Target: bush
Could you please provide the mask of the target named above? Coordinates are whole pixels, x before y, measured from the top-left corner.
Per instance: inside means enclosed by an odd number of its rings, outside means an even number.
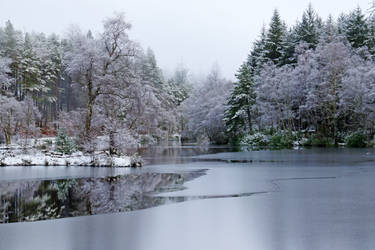
[[[292,133],[277,132],[271,137],[270,141],[270,145],[271,147],[280,149],[285,148],[291,148],[293,147],[294,137]]]
[[[312,146],[321,147],[333,147],[335,144],[335,142],[333,138],[327,137],[315,137],[312,141]]]
[[[242,139],[240,135],[231,135],[229,138],[229,143],[230,145],[236,147],[234,146],[238,146],[241,145]]]
[[[364,133],[360,131],[358,131],[351,134],[345,138],[345,142],[347,147],[355,147],[359,148],[362,147],[366,147],[367,145],[366,141],[366,137]]]
[[[302,142],[302,146],[306,146],[323,147],[331,147],[335,145],[335,142],[333,138],[316,136],[317,135],[312,135],[311,137],[306,140]]]
[[[268,145],[269,143],[269,141],[266,135],[263,134],[258,132],[252,135],[248,135],[244,137],[241,141],[241,144],[244,145],[252,146],[257,147],[264,147]]]
[[[70,138],[69,138],[64,130],[59,130],[58,136],[56,140],[56,151],[57,151],[64,154],[71,154],[77,150],[77,147],[74,141]]]

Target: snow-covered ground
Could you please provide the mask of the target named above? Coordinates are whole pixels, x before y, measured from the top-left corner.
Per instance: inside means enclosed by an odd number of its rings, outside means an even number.
[[[40,151],[36,151],[25,153],[21,152],[9,151],[0,152],[0,166],[87,166],[110,167],[131,167],[134,162],[131,157],[127,156],[111,156],[104,153],[97,152],[97,153],[90,155],[86,155],[81,152],[78,152],[71,155],[65,155],[50,153],[44,153]]]
[[[18,140],[14,143],[9,145],[0,145],[0,166],[84,166],[107,167],[136,167],[141,166],[141,159],[135,156],[130,157],[125,155],[118,156],[110,155],[104,150],[106,148],[97,148],[95,153],[91,154],[85,154],[79,151],[69,155],[56,152],[56,137],[45,137],[41,138],[24,140]],[[98,138],[97,141],[99,145],[105,144],[102,138]]]

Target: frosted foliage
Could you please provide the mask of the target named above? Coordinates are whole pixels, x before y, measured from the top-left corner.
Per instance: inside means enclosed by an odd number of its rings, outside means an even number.
[[[0,57],[0,89],[6,90],[10,87],[11,83],[11,79],[8,74],[10,73],[10,69],[9,66],[11,62],[11,60],[9,59],[4,57]]]
[[[33,101],[29,98],[26,98],[25,101],[18,101],[12,97],[8,97],[0,95],[0,132],[5,138],[7,144],[11,143],[11,138],[14,134],[18,134],[23,136],[27,138],[37,134],[38,130],[35,126],[35,122],[39,115],[37,108],[33,105]]]
[[[84,124],[85,110],[81,109],[80,109],[68,112],[60,112],[59,116],[59,120],[58,122],[61,128],[63,128],[68,135],[78,137],[82,132],[82,124]]]
[[[218,72],[213,70],[201,87],[194,89],[190,97],[183,102],[183,112],[184,116],[187,121],[185,131],[191,133],[197,137],[201,135],[207,136],[213,142],[223,142],[225,139],[224,130],[225,132],[224,121],[224,113],[226,108],[225,104],[227,99],[228,98],[232,87],[232,83],[220,77]]]
[[[84,120],[79,116],[74,117],[85,124],[85,128],[81,130],[86,144],[90,144],[91,138],[98,136],[107,136],[109,148],[112,153],[123,151],[127,148],[137,146],[141,141],[143,137],[167,138],[172,134],[179,131],[177,117],[177,109],[170,94],[166,90],[162,72],[158,66],[153,51],[149,48],[146,53],[135,43],[130,40],[127,33],[131,26],[120,13],[114,16],[105,20],[104,25],[104,32],[95,38],[90,35],[85,35],[78,29],[72,29],[70,33],[70,45],[65,57],[67,64],[67,71],[75,83],[80,84],[87,94],[87,108]],[[74,132],[74,128],[79,122],[63,122],[64,126],[68,126],[67,131]]]
[[[257,105],[261,115],[261,123],[266,126],[275,126],[284,129],[300,129],[301,127],[312,126],[318,129],[324,129],[327,134],[335,135],[339,129],[350,130],[373,126],[375,95],[374,83],[375,79],[375,67],[373,62],[362,55],[367,54],[361,49],[353,49],[345,43],[338,41],[319,44],[315,50],[309,49],[299,49],[298,63],[295,67],[289,66],[277,67],[271,63],[264,66],[259,76],[255,77],[257,93]],[[294,121],[298,120],[299,124]]]
[[[136,147],[141,142],[155,142],[175,137],[181,133],[182,118],[179,106],[188,96],[188,89],[185,85],[187,81],[187,72],[182,69],[169,81],[164,78],[162,70],[159,68],[155,54],[151,49],[143,50],[139,44],[130,39],[129,32],[131,25],[122,13],[117,13],[103,21],[101,32],[83,31],[73,25],[62,38],[54,34],[48,35],[35,32],[22,32],[15,29],[9,20],[4,28],[0,27],[0,95],[4,104],[0,107],[2,114],[2,128],[0,141],[3,142],[4,136],[8,144],[11,135],[30,137],[38,133],[36,126],[42,127],[42,134],[50,136],[60,128],[64,129],[70,136],[74,136],[82,146],[90,151],[98,149],[98,138],[105,138],[111,152],[123,152],[126,147]]]

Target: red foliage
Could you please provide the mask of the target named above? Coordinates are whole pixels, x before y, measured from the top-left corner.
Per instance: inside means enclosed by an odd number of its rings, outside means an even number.
[[[57,130],[53,128],[48,126],[45,126],[41,128],[41,134],[45,136],[51,137],[53,136],[57,136]]]

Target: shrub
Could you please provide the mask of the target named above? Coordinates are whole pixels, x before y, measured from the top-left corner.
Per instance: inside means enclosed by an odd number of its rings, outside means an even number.
[[[333,138],[327,137],[317,137],[313,138],[312,142],[312,146],[321,147],[331,147],[335,145],[335,142]]]
[[[64,154],[71,154],[77,150],[77,147],[74,141],[70,138],[69,138],[64,130],[59,130],[58,136],[56,140],[56,151],[57,151]]]
[[[294,137],[292,133],[277,132],[271,137],[270,142],[270,146],[274,148],[280,148],[278,149],[287,148],[291,148],[293,147]]]
[[[316,136],[317,135],[311,135],[308,139],[302,142],[302,146],[306,146],[323,147],[331,147],[335,145],[335,142],[333,138]]]
[[[366,141],[366,137],[364,133],[360,131],[357,131],[349,135],[345,138],[345,142],[347,147],[358,147],[356,148],[362,147],[366,147],[367,145]]]
[[[264,147],[268,145],[269,143],[269,141],[266,135],[263,134],[258,132],[252,135],[248,135],[244,137],[241,141],[241,144],[246,145],[257,147]]]
[[[232,146],[239,146],[241,144],[242,140],[241,136],[239,135],[231,135],[229,140],[229,144]]]

